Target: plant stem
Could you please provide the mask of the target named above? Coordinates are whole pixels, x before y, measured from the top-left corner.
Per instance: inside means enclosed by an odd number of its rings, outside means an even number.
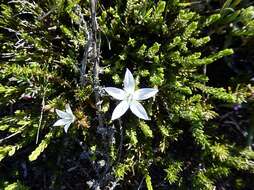
[[[100,34],[99,36],[98,33],[98,27],[96,17],[96,7],[97,1],[95,0],[91,0],[91,15],[92,31],[91,36],[93,52],[93,83],[94,87],[95,99],[97,111],[97,115],[99,123],[99,127],[103,127],[103,121],[100,111],[101,113],[101,107],[99,89],[100,84],[99,79],[99,74],[100,66],[99,68],[100,54]]]
[[[81,86],[84,87],[86,83],[85,76],[87,64],[88,57],[89,51],[90,46],[91,48],[91,31],[87,31],[89,30],[87,26],[85,25],[86,27],[86,31],[87,29],[86,34],[87,42],[86,42],[84,51],[83,56],[81,62],[80,80]]]

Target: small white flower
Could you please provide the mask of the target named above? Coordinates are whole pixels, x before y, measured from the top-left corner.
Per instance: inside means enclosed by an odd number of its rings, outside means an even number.
[[[66,104],[65,109],[65,111],[63,111],[56,109],[56,111],[57,115],[62,119],[59,119],[59,120],[55,122],[53,126],[64,126],[64,129],[67,134],[68,129],[72,122],[73,123],[75,121],[76,117],[74,116],[72,111],[69,105],[70,104]]]
[[[147,99],[155,95],[158,91],[158,89],[152,88],[145,88],[139,89],[135,91],[135,81],[133,76],[131,72],[127,69],[126,70],[124,81],[124,88],[123,90],[118,88],[112,87],[106,87],[105,90],[109,95],[116,99],[121,101],[116,107],[113,112],[111,120],[114,120],[119,118],[130,108],[131,111],[138,117],[145,120],[149,120],[149,118],[144,108],[139,102],[139,101]]]

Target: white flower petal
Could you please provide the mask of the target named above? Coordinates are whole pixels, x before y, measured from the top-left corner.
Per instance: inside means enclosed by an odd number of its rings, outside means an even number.
[[[152,88],[143,88],[141,89],[140,89],[134,92],[134,99],[137,100],[144,100],[149,98],[155,95],[158,91],[158,89]]]
[[[64,118],[69,117],[69,114],[63,111],[56,109],[56,112],[59,117]]]
[[[76,119],[77,118],[73,115],[72,114],[71,123],[73,123]]]
[[[126,101],[121,101],[116,107],[113,112],[111,120],[114,120],[119,118],[127,111],[129,107],[129,103]]]
[[[123,100],[125,98],[125,94],[126,94],[124,90],[118,88],[112,87],[108,87],[104,88],[107,93],[114,98],[118,100]]]
[[[69,104],[66,104],[65,107],[66,111],[68,114],[73,115],[73,113],[71,109]]]
[[[68,123],[64,126],[64,131],[67,133],[68,130],[71,124],[71,123],[72,122]]]
[[[61,126],[65,125],[65,124],[70,122],[70,120],[68,119],[60,119],[56,121],[53,125],[54,126]]]
[[[126,69],[126,71],[124,81],[124,88],[127,92],[132,93],[134,93],[135,87],[135,81],[133,76],[129,69]]]
[[[131,111],[138,117],[145,120],[150,120],[150,119],[147,114],[146,111],[142,105],[137,101],[133,101],[130,106]]]

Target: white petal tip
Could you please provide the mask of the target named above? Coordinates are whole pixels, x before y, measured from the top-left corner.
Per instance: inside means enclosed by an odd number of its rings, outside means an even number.
[[[60,119],[56,121],[53,125],[54,126],[63,126],[65,123],[63,119]]]
[[[67,124],[64,126],[64,130],[66,134],[67,133],[71,123]]]
[[[105,90],[109,95],[118,100],[123,100],[125,96],[125,91],[121,89],[113,87],[106,87]]]
[[[112,115],[111,120],[114,120],[119,118],[123,115],[124,115],[126,111],[127,111],[129,107],[129,103],[126,101],[121,101],[116,107],[113,112]]]
[[[134,101],[130,106],[130,108],[133,114],[137,116],[137,117],[145,120],[149,120],[149,118],[147,114],[145,109],[144,108],[138,101]]]
[[[135,80],[132,74],[128,68],[127,68],[125,73],[124,80],[124,88],[127,92],[131,93],[134,93],[135,87]]]
[[[120,117],[113,116],[115,117],[113,117],[112,115],[111,120],[112,121],[113,121],[120,118]]]
[[[135,114],[139,119],[147,120],[147,121],[152,119],[146,115],[141,115],[143,116],[139,115],[139,116]]]
[[[61,116],[60,112],[63,112],[61,110],[57,109],[55,109],[56,114],[60,117],[61,117],[60,114]]]

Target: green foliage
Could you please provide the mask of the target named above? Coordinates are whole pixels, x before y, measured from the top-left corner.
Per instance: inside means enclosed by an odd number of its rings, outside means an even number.
[[[51,1],[47,0],[38,2],[20,1],[5,2],[1,4],[0,30],[0,38],[2,42],[0,70],[0,171],[14,159],[16,163],[6,171],[2,180],[7,181],[12,178],[15,183],[3,185],[5,189],[28,189],[15,179],[23,180],[19,167],[24,161],[32,171],[38,170],[38,178],[43,177],[48,180],[41,187],[45,186],[54,189],[68,188],[65,183],[68,177],[73,184],[79,182],[78,188],[87,188],[88,182],[92,183],[93,188],[100,183],[102,189],[109,189],[114,182],[122,189],[137,189],[145,180],[147,189],[212,189],[229,187],[239,189],[249,186],[244,181],[244,175],[254,177],[253,151],[233,141],[221,126],[213,127],[219,115],[218,105],[223,104],[230,106],[244,102],[247,96],[246,91],[242,92],[228,85],[214,86],[204,70],[212,68],[224,62],[236,51],[227,45],[214,49],[214,25],[222,27],[231,26],[231,36],[253,36],[253,6],[237,10],[240,1],[227,0],[221,10],[209,15],[201,14],[191,9],[192,3],[181,3],[177,0],[167,1],[128,0],[124,1],[100,1],[97,7],[98,39],[97,45],[101,48],[99,74],[100,88],[96,89],[94,83],[94,68],[91,47],[86,47],[90,39],[88,34],[91,30],[89,1],[72,0],[64,0]],[[109,86],[120,87],[123,81],[122,77],[126,68],[131,70],[139,87],[156,87],[159,91],[156,97],[142,102],[151,120],[147,121],[140,120],[128,112],[115,122],[110,120],[115,103],[103,93],[102,87]],[[54,109],[62,109],[69,103],[77,119],[66,135],[61,127],[53,127],[54,122],[58,119]],[[85,73],[80,72],[86,52],[87,60]],[[103,127],[98,126],[98,112],[102,113]],[[96,92],[99,91],[101,102],[94,101]],[[31,184],[32,189],[38,188],[35,184]],[[102,107],[100,111],[96,110],[98,105]],[[79,79],[85,77],[84,83]]]
[[[19,182],[14,182],[16,183],[9,184],[3,188],[5,189],[3,190],[29,190],[29,188],[23,185]]]
[[[212,154],[213,157],[217,157],[220,161],[223,161],[227,159],[229,155],[229,152],[226,146],[217,144],[214,145],[210,147]]]
[[[177,182],[178,181],[179,181],[179,174],[182,170],[182,167],[183,163],[175,161],[170,163],[169,164],[167,169],[165,169],[166,175],[166,180],[167,180],[169,184],[173,184]]]
[[[213,109],[213,100],[231,104],[242,102],[245,97],[235,93],[230,90],[218,87],[207,86],[208,77],[200,72],[200,68],[213,63],[226,56],[230,56],[234,53],[232,49],[226,49],[209,52],[202,48],[212,40],[210,36],[202,36],[202,30],[217,22],[221,19],[221,14],[216,14],[204,18],[191,10],[178,8],[182,5],[176,3],[173,7],[170,3],[160,1],[156,4],[149,2],[128,0],[125,9],[124,4],[120,4],[103,11],[99,21],[103,33],[110,42],[111,49],[106,52],[111,52],[109,57],[107,53],[103,54],[103,65],[107,67],[106,77],[114,78],[113,85],[105,81],[105,86],[112,86],[120,84],[119,74],[126,67],[133,68],[134,75],[141,86],[145,84],[159,87],[159,95],[154,101],[145,104],[152,118],[152,122],[140,122],[127,120],[130,116],[123,118],[125,125],[128,142],[127,155],[131,155],[135,158],[132,166],[142,173],[146,170],[141,166],[151,163],[166,171],[166,179],[170,185],[176,184],[183,188],[189,185],[181,176],[187,157],[177,155],[178,149],[173,146],[173,142],[179,143],[190,127],[193,140],[192,145],[200,148],[200,159],[194,158],[207,165],[207,172],[199,172],[197,168],[193,167],[190,172],[196,171],[192,183],[193,189],[214,189],[217,180],[229,175],[232,165],[220,166],[225,164],[232,158],[235,148],[229,148],[213,138],[213,133],[208,129],[207,122],[219,116]],[[175,155],[179,159],[171,160],[169,165],[164,164],[171,155]],[[127,173],[122,172],[121,179],[129,179]],[[202,154],[209,155],[211,159],[203,160]],[[184,128],[180,127],[180,121],[186,122]],[[149,172],[149,177],[158,174]],[[125,164],[120,168],[129,168]],[[215,165],[210,169],[208,165]],[[136,126],[141,127],[141,132]],[[206,97],[210,98],[206,102]]]
[[[29,161],[33,161],[37,159],[40,154],[46,149],[50,142],[51,138],[53,138],[53,135],[51,131],[50,134],[49,132],[38,146],[29,156]]]
[[[148,190],[153,190],[151,179],[151,178],[149,174],[146,174],[145,177],[146,185]]]
[[[236,36],[240,36],[253,37],[254,35],[254,16],[253,18],[254,11],[254,7],[252,6],[249,7],[245,9],[242,9],[238,17],[237,22],[236,22],[232,32],[234,33],[232,34]],[[241,24],[245,26],[243,28],[237,26]]]
[[[193,177],[193,187],[194,189],[207,190],[213,190],[215,187],[213,183],[208,177],[204,175],[204,172],[200,171]]]
[[[0,65],[0,80],[4,82],[0,85],[1,103],[0,102],[1,109],[10,107],[12,110],[4,112],[0,120],[1,126],[1,130],[10,136],[18,137],[15,146],[8,142],[1,151],[1,158],[8,155],[13,155],[16,150],[34,141],[37,135],[41,136],[43,140],[36,149],[29,157],[30,160],[36,160],[40,153],[46,148],[53,133],[54,132],[47,132],[52,123],[55,118],[52,108],[63,103],[61,99],[63,99],[67,102],[75,100],[66,100],[67,94],[63,94],[64,91],[69,91],[69,95],[75,92],[70,90],[75,83],[72,78],[68,77],[69,74],[77,77],[77,59],[79,52],[79,48],[83,46],[85,42],[85,26],[75,29],[75,25],[80,22],[76,20],[71,25],[65,26],[63,22],[59,22],[64,15],[69,18],[76,18],[80,15],[79,11],[73,12],[74,4],[70,0],[65,8],[69,11],[66,15],[62,9],[65,6],[63,1],[58,1],[53,9],[50,10],[51,5],[48,1],[43,8],[40,4],[16,2],[9,4],[1,4],[1,11],[4,16],[0,18],[2,34],[3,46],[2,52],[4,61]],[[29,13],[26,18],[21,16],[27,12]],[[44,11],[45,8],[51,11],[46,14]],[[46,99],[46,105],[42,105],[43,99]],[[44,23],[49,18],[51,19],[50,23]],[[23,104],[27,104],[28,106],[21,108]],[[64,40],[65,35],[70,39]],[[64,69],[68,69],[66,76]],[[15,14],[21,12],[19,16]],[[47,118],[51,122],[46,122]],[[54,102],[53,104],[49,105],[50,102]],[[14,110],[16,114],[13,116]]]
[[[142,122],[144,121],[140,122],[140,127],[145,136],[148,137],[152,138],[153,137],[153,133],[149,126],[144,122]]]
[[[128,136],[130,140],[130,144],[134,146],[138,143],[137,134],[135,130],[131,129],[129,130],[127,130],[126,132],[127,138]]]
[[[116,166],[115,171],[115,173],[116,177],[123,180],[125,175],[132,169],[133,165],[132,166],[133,161],[131,159],[127,159],[125,162],[120,164]]]

